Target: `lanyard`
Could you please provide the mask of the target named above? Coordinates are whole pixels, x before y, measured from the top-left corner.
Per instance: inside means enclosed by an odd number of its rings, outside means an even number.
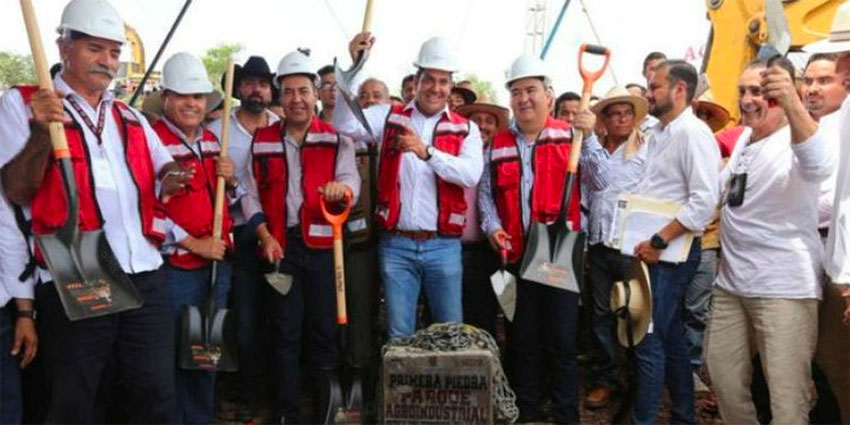
[[[97,120],[98,122],[96,127],[87,114],[82,109],[78,102],[71,96],[65,97],[89,129],[96,137],[99,145],[102,145],[102,134],[105,123],[105,111],[107,108],[103,106],[99,107]]]

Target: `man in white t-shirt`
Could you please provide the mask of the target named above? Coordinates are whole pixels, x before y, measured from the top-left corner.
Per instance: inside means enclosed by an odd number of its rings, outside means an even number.
[[[756,423],[757,419],[750,389],[753,354],[760,353],[770,393],[773,421],[777,423],[807,423],[812,399],[811,363],[817,341],[818,301],[821,297],[819,273],[823,250],[817,231],[817,205],[820,183],[829,176],[834,166],[833,158],[827,154],[825,138],[819,133],[817,124],[807,112],[794,87],[793,65],[781,56],[768,65],[758,60],[748,65],[739,78],[738,89],[742,123],[749,128],[743,133],[721,178],[721,264],[713,295],[713,310],[706,337],[706,360],[722,417],[726,423]],[[775,99],[779,106],[770,106],[769,99]]]
[[[837,114],[836,127],[831,131],[839,133],[838,166],[835,171],[836,177],[835,193],[824,262],[824,267],[828,280],[824,286],[824,298],[820,313],[819,338],[815,359],[825,374],[841,410],[843,423],[850,423],[850,342],[850,258],[847,251],[850,246],[850,228],[846,225],[850,208],[850,144],[850,96],[847,96]],[[846,89],[850,89],[850,27],[850,1],[846,1],[837,11],[829,38],[806,46],[805,51],[813,53],[831,53],[836,55],[836,73]]]

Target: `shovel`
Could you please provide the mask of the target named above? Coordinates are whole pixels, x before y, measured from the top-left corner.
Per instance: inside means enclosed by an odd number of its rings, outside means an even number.
[[[585,236],[584,232],[572,230],[567,224],[566,218],[569,204],[574,188],[578,184],[577,171],[583,136],[582,131],[574,130],[568,165],[559,213],[556,221],[550,224],[532,221],[520,270],[523,279],[540,283],[579,293],[583,269],[583,248]],[[601,77],[607,67],[610,57],[610,50],[601,46],[582,44],[579,49],[578,60],[580,73],[584,82],[580,109],[586,109],[591,95],[593,83]],[[589,72],[583,66],[583,58],[585,53],[604,56],[604,63],[596,72]]]
[[[286,274],[279,272],[280,260],[276,260],[274,263],[274,272],[266,273],[264,276],[268,284],[280,294],[286,296],[291,289],[293,279],[291,275]]]
[[[187,370],[226,371],[230,372],[238,370],[238,349],[234,323],[228,310],[218,308],[214,297],[217,279],[218,261],[213,261],[211,267],[210,288],[208,297],[203,306],[203,313],[199,306],[185,306],[182,317],[182,329],[179,356],[179,366]],[[216,186],[212,236],[216,239],[221,239],[222,231],[225,181],[224,177],[218,176]],[[220,157],[227,157],[229,145],[230,99],[227,95],[224,101]],[[225,84],[225,93],[232,93],[234,63],[231,57],[228,62]]]
[[[491,275],[490,279],[492,287],[496,295],[498,301],[508,321],[512,321],[515,313],[516,301],[517,284],[515,276],[506,270],[507,258],[507,249],[501,249],[500,254],[501,258],[500,269]]]
[[[139,308],[143,302],[137,290],[118,263],[106,239],[102,229],[82,232],[78,227],[79,204],[76,184],[69,150],[62,122],[53,122],[48,125],[55,161],[54,166],[58,167],[63,180],[68,212],[65,222],[55,233],[35,236],[36,242],[45,259],[47,266],[51,273],[64,309],[70,321],[74,321]],[[53,85],[49,74],[39,30],[31,0],[21,0],[21,6],[40,87],[52,91]]]
[[[358,97],[353,90],[352,84],[355,77],[362,68],[366,61],[365,51],[360,51],[351,67],[347,70],[343,71],[340,67],[336,58],[334,60],[334,70],[337,87],[354,116],[364,127],[374,140],[375,136],[359,104]],[[373,0],[367,0],[366,8],[361,32],[366,32],[370,30],[372,20]]]
[[[349,216],[352,201],[350,192],[346,192],[344,210],[338,214],[334,214],[328,211],[324,197],[320,198],[321,210],[326,220],[332,225],[333,233],[334,269],[337,312],[337,323],[340,327],[339,332],[341,353],[345,354],[347,346],[347,314],[343,251],[343,226]],[[343,392],[341,385],[342,379],[336,375],[331,375],[330,382],[330,394],[327,411],[325,414],[323,424],[360,423],[363,404],[362,382],[358,373],[352,373],[350,386],[348,392]]]

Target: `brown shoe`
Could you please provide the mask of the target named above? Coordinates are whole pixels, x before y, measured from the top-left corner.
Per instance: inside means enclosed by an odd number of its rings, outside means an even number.
[[[612,389],[602,386],[592,389],[587,395],[585,401],[587,407],[591,409],[596,409],[605,407],[609,404],[612,394]]]

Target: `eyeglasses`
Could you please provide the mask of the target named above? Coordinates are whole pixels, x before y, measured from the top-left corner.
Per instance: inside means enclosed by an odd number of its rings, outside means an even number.
[[[630,110],[623,111],[619,111],[606,113],[606,118],[618,120],[623,119],[630,119],[635,116],[634,111]]]

